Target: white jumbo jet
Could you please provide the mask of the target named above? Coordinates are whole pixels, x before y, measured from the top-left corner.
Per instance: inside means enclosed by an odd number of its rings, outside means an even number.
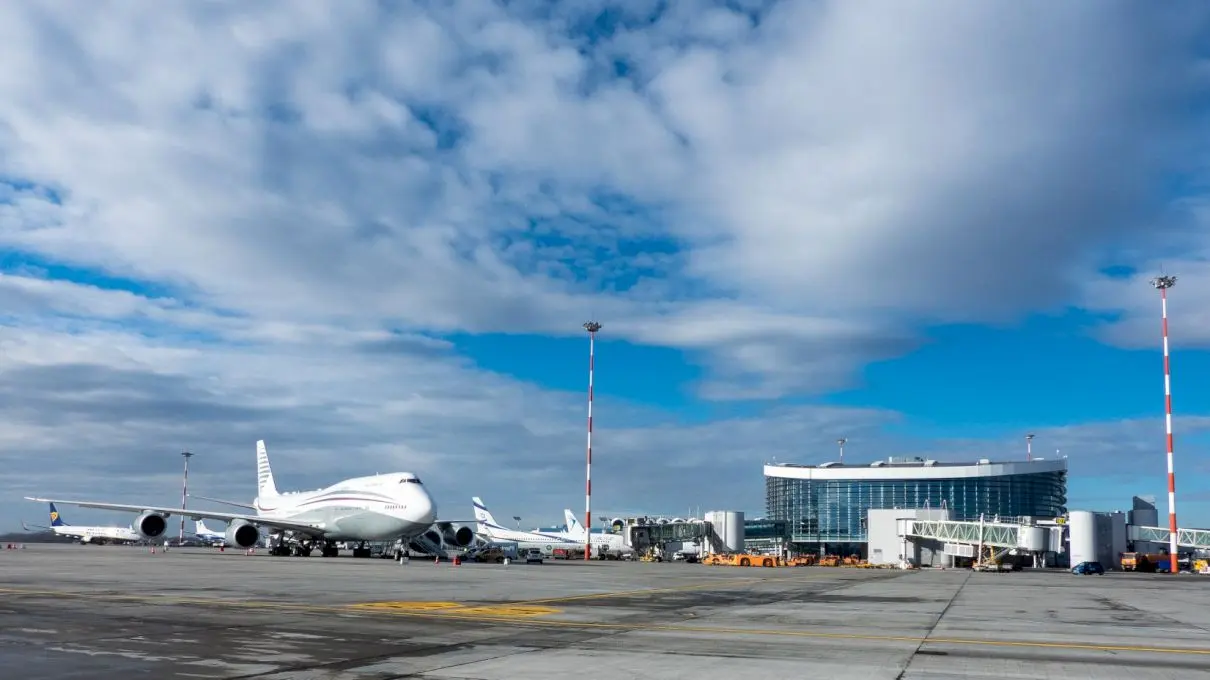
[[[500,542],[515,543],[519,550],[538,548],[548,555],[556,549],[575,550],[584,548],[583,538],[577,540],[565,532],[531,532],[509,529],[499,524],[479,497],[472,497],[475,516],[478,526],[478,534],[491,542]]]
[[[34,525],[37,529],[48,529],[57,535],[77,538],[83,544],[127,543],[138,542],[144,539],[129,527],[101,526],[83,526],[71,525],[63,521],[53,502],[49,502],[50,526],[46,527]],[[23,529],[32,530],[23,522]]]
[[[474,540],[474,530],[450,521],[436,522],[436,504],[417,476],[408,471],[347,479],[322,489],[304,492],[279,492],[276,488],[265,445],[263,440],[257,442],[258,495],[250,505],[226,500],[218,502],[254,510],[256,514],[245,514],[125,504],[25,497],[29,500],[139,513],[132,526],[139,538],[151,541],[167,533],[169,516],[180,515],[197,520],[212,519],[229,523],[223,537],[229,545],[247,549],[254,546],[261,537],[259,527],[271,533],[271,554],[308,556],[317,543],[325,557],[338,555],[337,542],[352,542],[360,544],[353,552],[355,557],[370,557],[370,550],[364,543],[371,541],[413,540],[426,533],[438,533],[445,543],[465,547]]]

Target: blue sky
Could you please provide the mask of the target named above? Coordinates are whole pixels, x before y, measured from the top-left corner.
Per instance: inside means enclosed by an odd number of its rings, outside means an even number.
[[[251,498],[254,441],[266,439],[281,487],[309,488],[365,472],[413,469],[435,490],[444,515],[460,514],[478,494],[499,514],[555,525],[566,506],[582,512],[587,319],[599,319],[593,514],[727,508],[763,513],[762,461],[823,462],[846,436],[848,461],[922,452],[949,460],[1022,457],[1029,431],[1037,454],[1069,456],[1071,508],[1126,509],[1133,494],[1154,494],[1166,510],[1159,299],[1147,280],[1163,269],[1180,277],[1171,299],[1180,523],[1210,527],[1210,185],[1210,81],[1203,4],[1076,3],[1024,9],[1017,3],[938,3],[910,10],[860,2],[572,1],[561,3],[348,3],[341,10],[285,4],[188,6],[149,18],[137,7],[97,4],[60,12],[14,2],[0,7],[0,366],[6,434],[0,438],[0,530],[43,513],[20,498],[31,493],[171,504],[179,501],[179,450],[195,450],[190,485],[209,496]],[[81,520],[124,521],[124,517],[74,510]],[[81,471],[65,477],[48,459]]]

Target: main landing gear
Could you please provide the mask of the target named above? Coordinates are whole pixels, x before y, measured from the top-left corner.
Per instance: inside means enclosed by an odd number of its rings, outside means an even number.
[[[304,542],[300,541],[287,544],[284,538],[280,533],[270,538],[269,554],[272,556],[287,556],[306,557],[310,556],[313,549],[313,543],[308,541]]]
[[[311,555],[312,549],[309,545],[297,544],[292,545],[275,545],[270,547],[269,554],[273,556],[286,556],[307,557]]]
[[[317,545],[315,541],[302,541],[287,543],[281,537],[271,540],[269,554],[275,556],[286,556],[309,557],[317,546],[322,557],[339,557],[340,550],[337,543],[333,541],[322,541]],[[358,544],[352,551],[352,556],[356,558],[368,558],[372,556],[372,549],[363,541]]]

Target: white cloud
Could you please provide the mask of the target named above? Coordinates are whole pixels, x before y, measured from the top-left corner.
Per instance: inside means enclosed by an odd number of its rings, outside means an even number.
[[[31,267],[0,277],[6,369],[39,400],[11,401],[24,456],[63,451],[82,441],[103,455],[210,444],[224,464],[240,470],[249,442],[262,435],[323,472],[332,446],[343,442],[375,464],[425,465],[519,455],[525,464],[496,474],[546,473],[551,489],[578,474],[563,460],[576,439],[580,401],[468,367],[439,336],[450,331],[575,334],[582,318],[599,317],[615,337],[686,350],[711,369],[699,389],[706,399],[770,398],[847,386],[864,364],[911,350],[923,323],[1004,321],[1065,299],[1127,312],[1112,338],[1125,338],[1147,294],[1114,281],[1078,282],[1151,229],[1169,197],[1153,195],[1155,177],[1204,170],[1206,120],[1194,106],[1208,79],[1193,49],[1205,7],[1172,3],[1161,12],[1075,2],[1041,13],[1013,4],[944,3],[910,10],[864,3],[754,3],[744,12],[696,1],[657,11],[657,3],[569,3],[408,5],[210,4],[149,13],[138,5],[98,2],[61,11],[28,1],[0,5],[0,249],[128,280],[128,291],[104,290]],[[616,435],[642,456],[688,437],[771,428],[766,450],[790,445],[800,426],[777,418],[709,428],[628,429],[621,415]],[[876,427],[888,414],[807,410],[793,415],[822,429]],[[1203,255],[1183,267],[1181,295],[1209,289]],[[131,471],[155,467],[148,455],[132,456]],[[1132,253],[1130,264],[1152,264],[1153,253]],[[596,36],[575,32],[597,22]]]
[[[717,293],[775,314],[876,329],[844,369],[746,358],[749,349],[787,356],[787,344],[828,342],[828,332],[709,346],[724,384],[706,385],[708,393],[764,396],[842,381],[855,365],[884,353],[883,332],[908,337],[912,322],[1002,320],[1065,296],[1073,274],[1108,242],[1136,230],[1148,180],[1180,164],[1166,152],[1175,140],[1186,141],[1196,119],[1174,115],[1206,82],[1190,60],[1192,8],[1159,14],[1076,4],[1041,17],[1012,5],[939,5],[922,13],[859,3],[781,3],[754,16],[700,3],[653,17],[654,7],[629,6],[620,25],[591,44],[567,32],[604,6],[597,2],[563,5],[552,17],[536,5],[514,10],[477,3],[389,12],[367,4],[332,13],[317,5],[284,13],[227,5],[150,18],[122,4],[58,13],[17,2],[6,6],[1,142],[7,174],[58,189],[62,208],[26,196],[4,218],[4,244],[178,287],[191,301],[257,315],[374,326],[388,319],[419,329],[575,331],[566,320],[588,310],[621,320],[659,315],[663,324],[696,323],[698,297]],[[642,237],[675,238],[682,255],[657,258],[656,271],[635,270],[641,260],[618,252],[619,242]],[[604,191],[657,214],[657,223],[617,220],[590,199]],[[630,293],[597,295],[602,276],[640,279]],[[532,225],[571,210],[595,222]],[[615,62],[627,63],[629,78],[612,79]]]
[[[1113,345],[1129,348],[1159,348],[1162,336],[1162,298],[1152,282],[1160,274],[1176,275],[1177,282],[1167,293],[1170,340],[1175,350],[1210,347],[1210,269],[1210,201],[1197,201],[1181,207],[1190,217],[1190,228],[1165,244],[1169,257],[1148,256],[1142,259],[1137,271],[1125,276],[1101,275],[1091,279],[1083,292],[1083,305],[1104,315],[1108,318],[1096,329],[1098,337]]]

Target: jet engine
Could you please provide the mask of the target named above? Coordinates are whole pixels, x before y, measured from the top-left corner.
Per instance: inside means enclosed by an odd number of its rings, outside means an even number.
[[[167,517],[162,514],[146,511],[137,517],[133,523],[133,527],[140,536],[144,539],[152,539],[157,538],[164,534],[168,528]]]
[[[260,537],[260,533],[256,526],[244,520],[235,519],[230,522],[225,533],[225,539],[227,543],[245,549],[255,546]]]
[[[440,531],[442,540],[447,545],[452,545],[460,548],[464,548],[470,545],[474,541],[475,535],[474,531],[470,527],[457,525],[450,523],[439,523],[438,527]]]

